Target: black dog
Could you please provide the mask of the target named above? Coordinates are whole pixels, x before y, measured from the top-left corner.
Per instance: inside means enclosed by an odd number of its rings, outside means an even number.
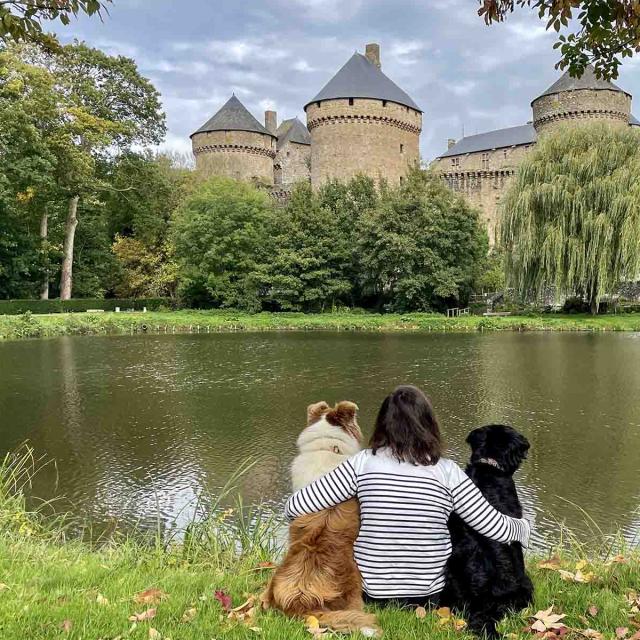
[[[520,543],[503,544],[492,541],[471,529],[457,515],[452,514],[449,521],[453,550],[447,565],[446,587],[441,597],[441,603],[446,606],[466,611],[469,628],[472,632],[493,637],[499,636],[495,626],[508,611],[524,609],[533,601],[533,585],[525,570],[522,548]],[[466,439],[472,450],[471,459],[465,471],[491,505],[506,515],[522,518],[522,509],[512,476],[526,457],[530,445],[526,438],[511,427],[504,425],[489,425],[473,430]]]

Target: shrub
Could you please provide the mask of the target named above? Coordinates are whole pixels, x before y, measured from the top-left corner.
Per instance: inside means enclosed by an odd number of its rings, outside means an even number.
[[[156,311],[176,307],[176,301],[169,298],[105,299],[92,299],[88,298],[62,301],[58,299],[46,300],[0,300],[0,315],[14,315],[30,313],[37,314],[63,313],[74,312],[85,312],[90,309],[101,309],[107,311],[114,311],[118,306],[122,311],[132,309],[141,312],[145,306],[149,311]]]

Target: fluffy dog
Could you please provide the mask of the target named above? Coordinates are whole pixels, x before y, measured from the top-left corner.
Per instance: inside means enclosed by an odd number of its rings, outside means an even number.
[[[442,605],[466,610],[470,631],[492,637],[498,636],[496,624],[509,610],[519,610],[528,606],[533,600],[533,585],[525,570],[522,548],[520,543],[501,544],[490,540],[472,530],[457,515],[453,514],[448,522],[454,549],[447,565],[446,586],[441,598]],[[512,476],[526,457],[530,445],[526,438],[514,429],[505,425],[489,425],[473,430],[466,439],[472,450],[470,462],[465,471],[492,506],[503,513],[516,518],[522,518],[522,508]]]
[[[276,608],[293,617],[315,616],[321,623],[336,631],[360,631],[369,636],[379,635],[375,615],[364,613],[361,577],[353,556],[353,545],[358,534],[360,522],[358,502],[354,499],[321,512],[297,518],[290,524],[288,552],[283,562],[276,570],[262,598],[264,608]],[[331,408],[325,401],[311,405],[307,409],[307,426],[298,439],[299,454],[292,464],[293,489],[297,490],[335,468],[344,460],[359,451],[362,435],[357,420],[357,405],[344,401]]]

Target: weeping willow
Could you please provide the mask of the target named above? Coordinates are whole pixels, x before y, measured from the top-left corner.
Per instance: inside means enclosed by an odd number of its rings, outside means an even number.
[[[616,128],[603,124],[564,127],[555,134],[541,137],[535,149],[520,166],[517,177],[503,200],[500,236],[506,251],[507,283],[525,297],[538,296],[545,287],[554,285],[560,294],[581,296],[589,302],[592,313],[597,313],[601,298],[615,289],[620,282],[640,278],[640,133],[633,128]]]

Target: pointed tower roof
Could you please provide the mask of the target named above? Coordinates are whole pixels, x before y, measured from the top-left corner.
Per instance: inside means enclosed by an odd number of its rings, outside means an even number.
[[[223,105],[217,113],[193,134],[215,131],[246,131],[264,134],[276,137],[261,124],[259,123],[234,94],[231,98]]]
[[[588,89],[593,90],[607,90],[626,93],[623,89],[608,81],[596,77],[595,71],[592,65],[588,65],[580,78],[570,76],[568,71],[566,72],[544,92],[537,97],[545,96],[563,92]]]
[[[296,117],[295,118],[284,120],[277,129],[277,147],[278,149],[287,141],[305,145],[310,145],[311,141],[309,132],[306,126]]]
[[[362,54],[356,52],[324,87],[305,107],[312,103],[327,100],[345,98],[368,98],[386,100],[406,106],[417,111],[422,111],[405,91],[404,91],[384,74],[379,67]]]

